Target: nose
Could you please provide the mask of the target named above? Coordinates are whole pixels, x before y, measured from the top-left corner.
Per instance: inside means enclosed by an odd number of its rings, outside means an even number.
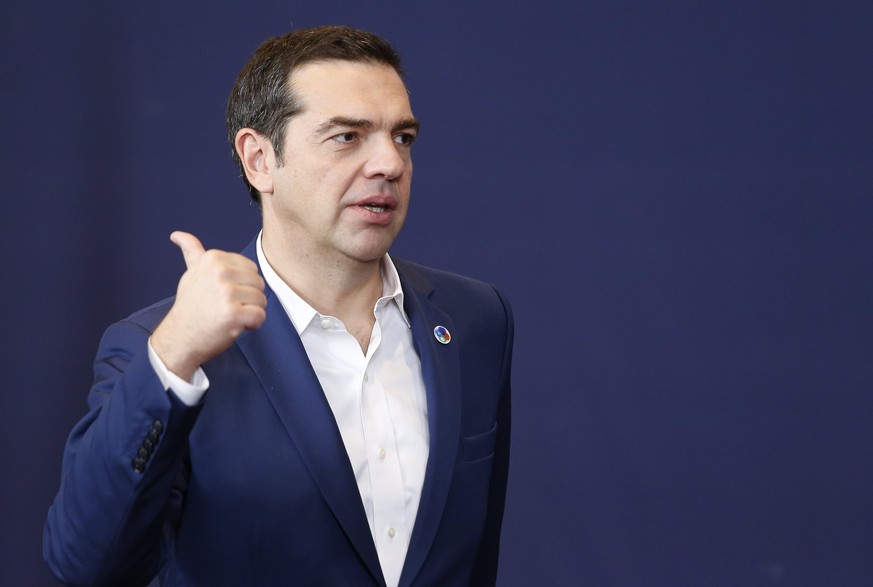
[[[405,147],[395,142],[393,136],[380,134],[371,137],[371,143],[364,169],[364,173],[368,178],[381,176],[388,180],[394,180],[402,176],[408,164],[408,151],[401,152]]]

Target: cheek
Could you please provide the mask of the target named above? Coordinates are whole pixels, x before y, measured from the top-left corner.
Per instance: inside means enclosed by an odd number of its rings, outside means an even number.
[[[358,176],[359,167],[346,162],[337,162],[320,166],[312,170],[311,181],[314,185],[313,187],[321,193],[323,197],[331,197],[335,200],[339,200],[350,188]]]
[[[402,184],[400,188],[401,197],[408,203],[410,196],[411,191],[412,169],[410,168],[408,172],[404,176],[402,180]]]

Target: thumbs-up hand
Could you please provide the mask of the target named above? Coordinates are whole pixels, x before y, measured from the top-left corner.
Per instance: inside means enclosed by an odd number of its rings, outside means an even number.
[[[187,268],[191,268],[205,252],[204,247],[197,237],[189,233],[181,231],[176,231],[170,234],[170,240],[179,247],[184,259]]]
[[[227,349],[243,331],[260,328],[266,316],[265,285],[254,262],[242,255],[213,249],[207,251],[196,236],[178,230],[169,237],[181,250],[187,269],[180,279],[174,304],[151,336],[152,347],[170,371],[189,382],[200,365]]]

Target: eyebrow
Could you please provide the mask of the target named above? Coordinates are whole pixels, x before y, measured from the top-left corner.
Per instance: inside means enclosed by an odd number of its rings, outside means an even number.
[[[368,130],[372,129],[374,125],[372,121],[365,119],[360,119],[341,116],[335,116],[319,125],[316,130],[316,135],[323,135],[338,127],[367,129]],[[420,128],[420,122],[414,118],[409,118],[396,122],[392,128],[392,132],[404,129],[411,129],[418,132]]]

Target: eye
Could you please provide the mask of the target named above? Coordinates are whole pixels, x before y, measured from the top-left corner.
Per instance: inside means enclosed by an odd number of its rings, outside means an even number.
[[[413,143],[416,138],[414,134],[410,133],[400,133],[394,136],[394,141],[399,144],[409,146]]]
[[[354,142],[358,137],[357,132],[346,132],[333,136],[331,140],[344,144],[348,144]]]

